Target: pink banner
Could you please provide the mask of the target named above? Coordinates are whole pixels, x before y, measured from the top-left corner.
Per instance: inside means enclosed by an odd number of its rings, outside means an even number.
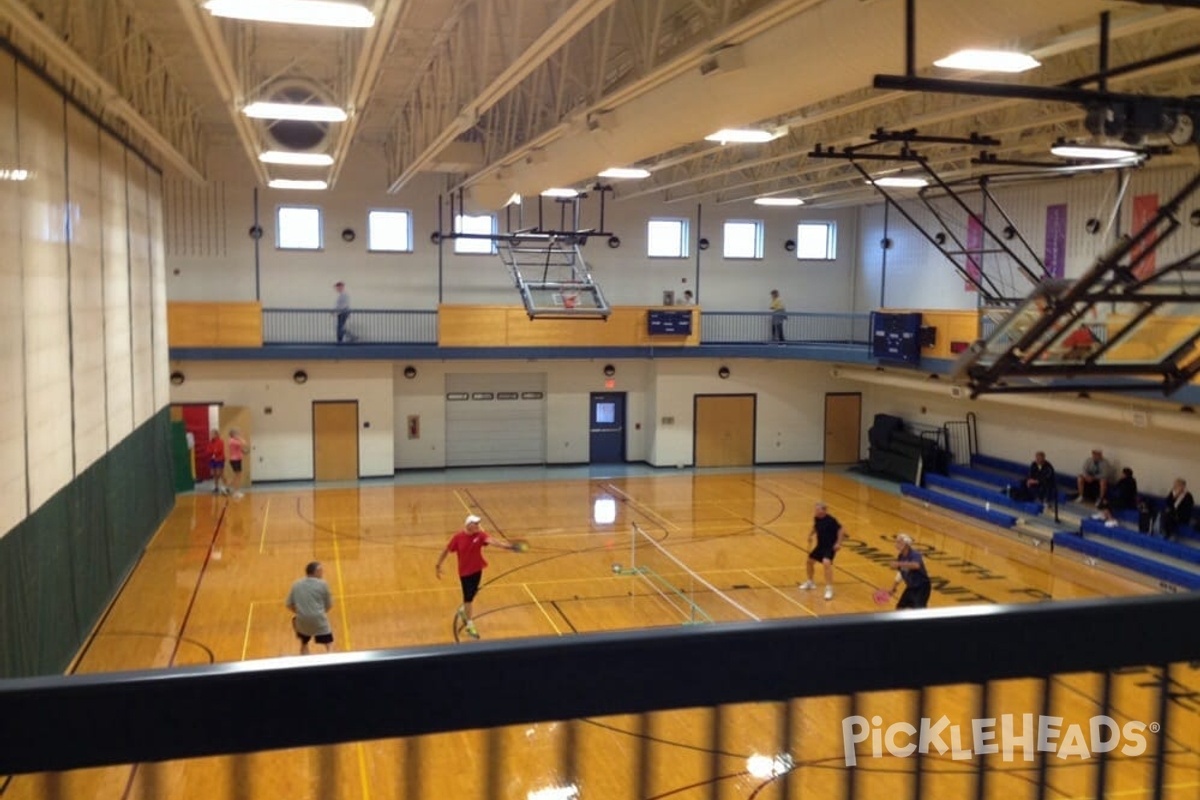
[[[982,256],[980,252],[983,248],[983,224],[973,213],[967,220],[966,243],[966,248],[968,255],[966,266],[966,271],[968,275],[978,281],[982,273],[982,266],[981,262]],[[977,286],[968,279],[964,283],[964,288],[970,292],[977,291]]]
[[[1046,212],[1046,229],[1044,263],[1046,271],[1051,277],[1060,279],[1064,277],[1065,271],[1065,253],[1067,237],[1067,204],[1062,204],[1048,206]]]
[[[1131,233],[1135,234],[1158,214],[1159,206],[1157,194],[1137,195],[1133,199],[1132,222],[1132,229]],[[1153,251],[1146,253],[1145,245],[1134,248],[1131,252],[1130,263],[1134,265],[1133,270],[1133,275],[1140,280],[1152,275],[1156,269],[1156,257]],[[1144,252],[1146,256],[1138,263],[1138,259]]]

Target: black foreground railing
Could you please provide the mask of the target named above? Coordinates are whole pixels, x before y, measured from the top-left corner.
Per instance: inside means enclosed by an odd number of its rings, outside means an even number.
[[[1200,615],[1200,594],[1008,605],[977,605],[924,611],[850,615],[812,619],[487,642],[461,646],[372,651],[133,672],[0,681],[0,774],[17,774],[358,741],[595,716],[842,695],[871,691],[962,684],[980,684],[986,698],[988,682],[1011,678],[1045,678],[1066,673],[1102,672],[1107,683],[1115,669],[1136,666],[1163,667],[1156,689],[1164,742],[1171,724],[1166,708],[1172,663],[1200,661],[1200,637],[1194,634]],[[1155,797],[1161,796],[1165,758],[1161,747],[1152,756]],[[464,702],[454,687],[471,687],[472,702]],[[352,713],[314,713],[314,708],[329,708],[353,709]],[[798,667],[819,653],[819,669]],[[1106,690],[1098,713],[1109,713]]]

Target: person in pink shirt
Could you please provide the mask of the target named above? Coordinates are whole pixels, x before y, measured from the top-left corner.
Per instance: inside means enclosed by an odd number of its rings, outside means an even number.
[[[243,460],[249,445],[248,441],[242,438],[238,429],[234,428],[229,431],[226,447],[229,467],[232,471],[232,480],[227,480],[227,485],[232,492],[234,499],[241,499],[244,495],[240,490],[243,471]]]
[[[457,611],[458,617],[463,621],[466,634],[478,640],[479,634],[474,623],[473,612],[473,601],[480,587],[483,570],[487,565],[482,553],[484,547],[492,545],[515,552],[518,548],[512,544],[493,539],[480,527],[481,517],[471,514],[466,517],[464,528],[453,535],[438,559],[435,569],[438,579],[442,577],[442,566],[449,553],[454,552],[457,557],[458,569],[462,590],[463,603]]]

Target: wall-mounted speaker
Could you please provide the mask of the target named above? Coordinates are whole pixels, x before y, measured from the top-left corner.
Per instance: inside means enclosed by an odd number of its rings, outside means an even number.
[[[608,377],[614,376],[616,371],[614,365],[610,364],[606,364],[603,368],[603,374]]]
[[[292,377],[295,383],[300,384],[306,383],[308,379],[308,375],[306,371],[302,369],[295,371]]]
[[[186,379],[184,373],[177,371],[173,371],[170,375],[169,379],[171,384],[176,386],[181,385],[184,383]]]
[[[620,238],[614,235],[609,237],[607,241],[608,248],[616,249],[620,247],[621,243]]]
[[[356,238],[356,232],[351,228],[346,228],[342,230],[341,235],[342,240],[348,243],[353,242]]]
[[[796,241],[788,239],[784,243],[784,248],[786,252],[794,252],[796,249]]]
[[[407,365],[403,370],[403,374],[406,379],[414,379],[417,375],[417,371],[415,367],[411,365]]]
[[[728,379],[731,373],[730,369],[726,366],[722,366],[718,369],[718,373],[719,378],[724,379]]]

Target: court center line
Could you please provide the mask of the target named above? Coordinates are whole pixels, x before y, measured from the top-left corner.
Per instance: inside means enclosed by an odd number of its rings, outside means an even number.
[[[247,659],[248,645],[255,602],[251,600],[249,607],[246,623],[241,658],[242,662]]]
[[[542,613],[553,629],[558,636],[563,636],[562,632],[555,623],[551,616],[546,610],[542,604],[526,583],[521,583],[522,587]]]
[[[267,528],[267,523],[269,515],[270,505],[270,498],[268,498],[264,509],[264,513],[260,537],[260,543],[259,552],[260,554],[264,553],[265,543],[265,539]]]
[[[761,577],[751,570],[747,569],[743,571],[754,579],[765,585],[773,591],[782,596],[787,600],[797,606],[810,615],[816,617],[819,615],[787,593],[781,590]]]

